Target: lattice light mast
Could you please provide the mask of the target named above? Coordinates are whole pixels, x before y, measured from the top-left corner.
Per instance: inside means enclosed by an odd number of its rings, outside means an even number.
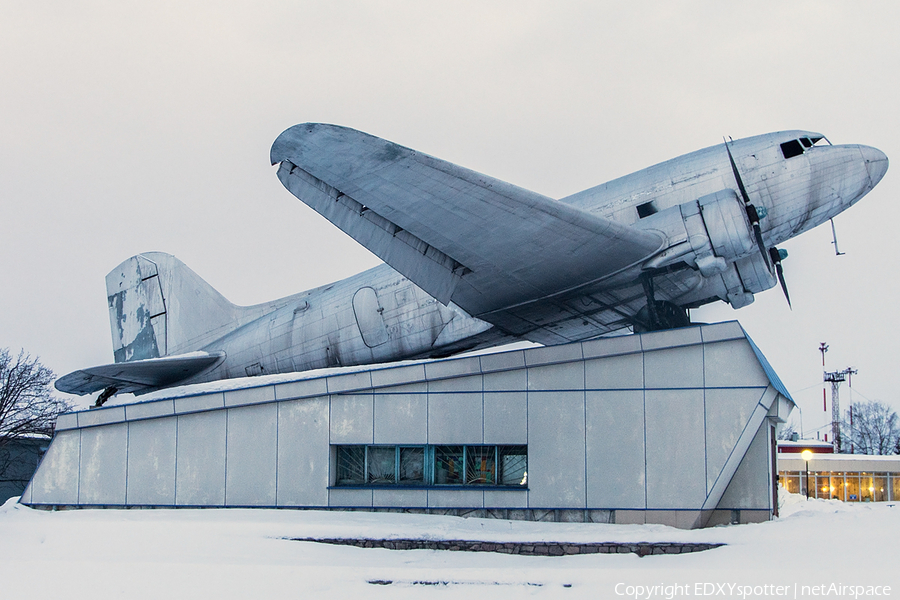
[[[825,355],[829,348],[828,344],[824,342],[821,342],[819,348],[822,356],[822,360],[823,374],[825,373]],[[826,390],[823,384],[823,412],[827,412]],[[827,436],[826,439],[827,442]]]
[[[831,383],[832,393],[832,440],[834,453],[841,453],[840,413],[839,390],[840,384],[859,371],[849,367],[841,371],[829,372],[824,372],[824,381]]]

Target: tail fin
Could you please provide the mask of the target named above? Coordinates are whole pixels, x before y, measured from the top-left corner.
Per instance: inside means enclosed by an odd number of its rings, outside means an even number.
[[[123,262],[107,275],[106,283],[115,362],[121,362],[175,355],[197,350],[238,326],[241,309],[231,303],[183,263],[172,255],[158,252],[151,252],[135,256]]]

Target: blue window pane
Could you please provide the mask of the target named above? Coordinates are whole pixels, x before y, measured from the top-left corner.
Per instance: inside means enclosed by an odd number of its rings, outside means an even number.
[[[436,446],[434,453],[434,484],[461,484],[464,482],[463,455],[463,446]]]
[[[475,485],[496,484],[496,446],[466,446],[466,484]]]
[[[339,446],[337,449],[337,470],[336,483],[339,485],[356,485],[365,483],[365,446]]]
[[[386,484],[395,483],[396,479],[395,467],[396,461],[396,447],[369,447],[368,452],[368,479],[369,483],[380,484]]]
[[[417,483],[424,484],[424,469],[425,451],[424,447],[418,447],[406,448],[400,447],[400,464],[399,477],[400,483],[405,483],[410,484]]]

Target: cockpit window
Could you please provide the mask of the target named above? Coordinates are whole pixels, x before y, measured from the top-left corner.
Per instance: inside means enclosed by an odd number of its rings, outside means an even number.
[[[803,154],[804,149],[799,140],[791,140],[781,144],[781,149],[785,159],[787,159]]]
[[[825,137],[813,137],[805,136],[798,139],[789,141],[781,144],[781,149],[785,159],[788,159],[804,153],[806,149],[810,148],[816,145],[820,142],[824,140],[825,143],[830,144],[830,143]]]

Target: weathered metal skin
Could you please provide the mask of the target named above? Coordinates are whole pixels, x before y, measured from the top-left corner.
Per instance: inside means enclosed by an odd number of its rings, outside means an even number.
[[[224,351],[228,357],[224,363],[202,378],[214,379],[308,370],[317,368],[376,363],[406,358],[446,354],[451,346],[471,340],[457,347],[479,344],[473,337],[493,329],[490,324],[471,317],[454,307],[446,307],[385,265],[333,284],[284,299],[281,306],[260,319],[250,322],[202,349],[209,352]],[[373,293],[378,306],[358,302],[359,295]],[[482,339],[494,341],[503,336],[492,333]],[[364,327],[374,322],[380,328]]]
[[[326,367],[375,363],[413,357],[444,355],[460,349],[495,343],[504,337],[488,323],[473,318],[452,305],[446,307],[385,264],[342,281],[268,303],[246,307],[234,306],[174,256],[154,251],[130,258],[114,269],[107,279],[116,363],[159,357],[157,341],[173,349],[174,354],[195,351],[226,356],[212,368],[187,380],[197,382],[253,375],[291,372]],[[146,294],[147,289],[157,292],[157,297]]]
[[[657,287],[663,297],[684,306],[694,307],[718,299],[729,301],[736,309],[752,302],[752,295],[775,286],[777,280],[762,260],[758,260],[755,244],[735,243],[735,247],[742,245],[745,251],[727,254],[714,250],[713,255],[726,259],[722,270],[704,270],[702,259],[709,251],[677,226],[678,216],[667,209],[676,205],[685,206],[697,198],[735,189],[735,180],[724,145],[718,145],[655,166],[640,172],[585,191],[563,200],[640,227],[662,230],[667,233],[669,259],[658,260],[654,266],[663,267],[681,260],[698,269],[702,278],[694,290],[671,289],[663,279]],[[857,202],[879,182],[888,168],[888,158],[877,149],[861,145],[813,145],[797,156],[785,158],[780,145],[790,140],[824,138],[821,134],[804,131],[786,131],[737,140],[729,144],[750,199],[768,214],[759,221],[766,247],[772,247],[828,221]],[[653,200],[660,212],[644,219],[638,218],[632,206]],[[737,227],[731,235],[733,240],[746,237],[750,224],[744,214],[744,228]],[[723,234],[723,228],[711,228],[707,222],[707,239]],[[691,251],[680,255],[678,248],[686,249],[686,241]],[[688,219],[682,214],[682,221],[688,230]],[[734,203],[737,207],[741,202],[735,194]]]
[[[889,163],[883,153],[868,146],[817,144],[824,136],[806,131],[785,131],[738,140],[694,152],[562,199],[552,200],[355,130],[332,125],[304,124],[287,129],[272,146],[271,161],[280,164],[279,177],[288,190],[426,290],[511,335],[546,344],[575,341],[633,325],[636,313],[647,303],[641,277],[653,275],[656,299],[688,309],[722,299],[737,309],[753,301],[754,294],[775,286],[776,278],[762,252],[833,217],[860,199],[883,177]],[[759,222],[764,249],[758,246],[735,172],[739,172],[750,201],[762,216]],[[783,143],[799,144],[807,141],[797,155],[785,157]],[[407,251],[413,245],[425,249],[418,253]],[[728,149],[736,162],[732,169]]]
[[[172,255],[149,252],[124,261],[106,277],[116,364],[75,372],[57,381],[59,390],[86,394],[103,388],[142,392],[173,384],[173,362],[164,358],[180,356],[181,383],[435,356],[522,339],[549,344],[580,340],[647,323],[640,313],[659,302],[678,312],[722,299],[738,309],[778,282],[770,257],[778,258],[776,245],[825,222],[857,202],[879,182],[888,168],[888,158],[875,147],[831,144],[820,134],[797,130],[755,136],[699,150],[557,201],[347,127],[310,123],[289,128],[272,144],[271,159],[285,188],[388,263],[339,282],[252,307],[234,306]]]

